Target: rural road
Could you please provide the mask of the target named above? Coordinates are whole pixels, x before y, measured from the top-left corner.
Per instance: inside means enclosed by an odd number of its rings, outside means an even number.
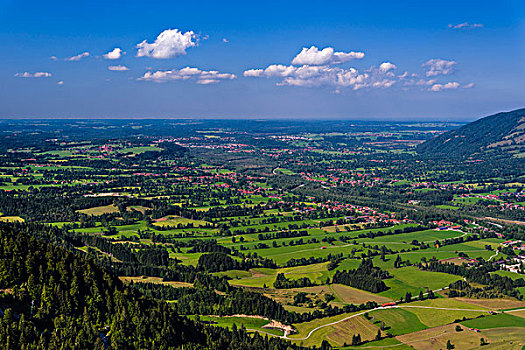
[[[493,255],[489,257],[490,258],[486,261],[491,261],[492,258],[496,257],[499,253],[499,251],[496,251],[496,254]]]

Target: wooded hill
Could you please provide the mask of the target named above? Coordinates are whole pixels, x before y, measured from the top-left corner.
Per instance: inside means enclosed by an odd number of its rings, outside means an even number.
[[[223,328],[204,325],[179,315],[165,302],[144,296],[139,292],[124,285],[113,273],[101,268],[92,260],[78,253],[71,252],[54,244],[32,237],[35,229],[24,225],[0,224],[0,349],[217,349],[272,349],[304,349],[279,338],[248,334],[244,329],[227,330]],[[44,231],[36,235],[45,235]]]
[[[428,156],[468,157],[474,155],[505,155],[510,157],[525,153],[525,109],[520,109],[509,112],[504,112],[485,117],[456,129],[442,134],[419,145],[417,148],[418,153]]]

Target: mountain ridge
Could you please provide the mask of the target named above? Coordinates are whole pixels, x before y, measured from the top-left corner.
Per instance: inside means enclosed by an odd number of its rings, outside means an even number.
[[[519,109],[507,112],[502,112],[484,117],[463,126],[459,128],[442,134],[419,145],[417,148],[419,154],[430,156],[468,157],[478,155],[480,156],[500,154],[506,155],[512,157],[521,157],[525,156],[525,108]]]

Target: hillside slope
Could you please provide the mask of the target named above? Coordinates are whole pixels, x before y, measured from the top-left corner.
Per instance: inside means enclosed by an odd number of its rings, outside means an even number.
[[[521,109],[508,112],[504,112],[485,117],[456,129],[445,133],[421,144],[417,148],[418,153],[430,156],[457,156],[462,157],[474,155],[488,155],[503,154],[508,156],[521,157],[525,156],[525,109]]]
[[[39,226],[0,224],[0,349],[175,349],[209,349],[222,350],[249,349],[253,350],[266,349],[284,350],[289,349],[306,349],[277,338],[249,334],[243,329],[229,331],[223,328],[208,326],[178,315],[168,303],[147,297],[127,287],[115,276],[84,256],[35,238],[28,233],[44,236],[45,227]]]

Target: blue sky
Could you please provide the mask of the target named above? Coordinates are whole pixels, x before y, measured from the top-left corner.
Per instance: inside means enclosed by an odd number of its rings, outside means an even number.
[[[523,1],[317,1],[211,2],[153,1],[0,1],[0,117],[112,117],[279,118],[417,119],[422,120],[470,120],[495,112],[525,107],[525,6]]]

